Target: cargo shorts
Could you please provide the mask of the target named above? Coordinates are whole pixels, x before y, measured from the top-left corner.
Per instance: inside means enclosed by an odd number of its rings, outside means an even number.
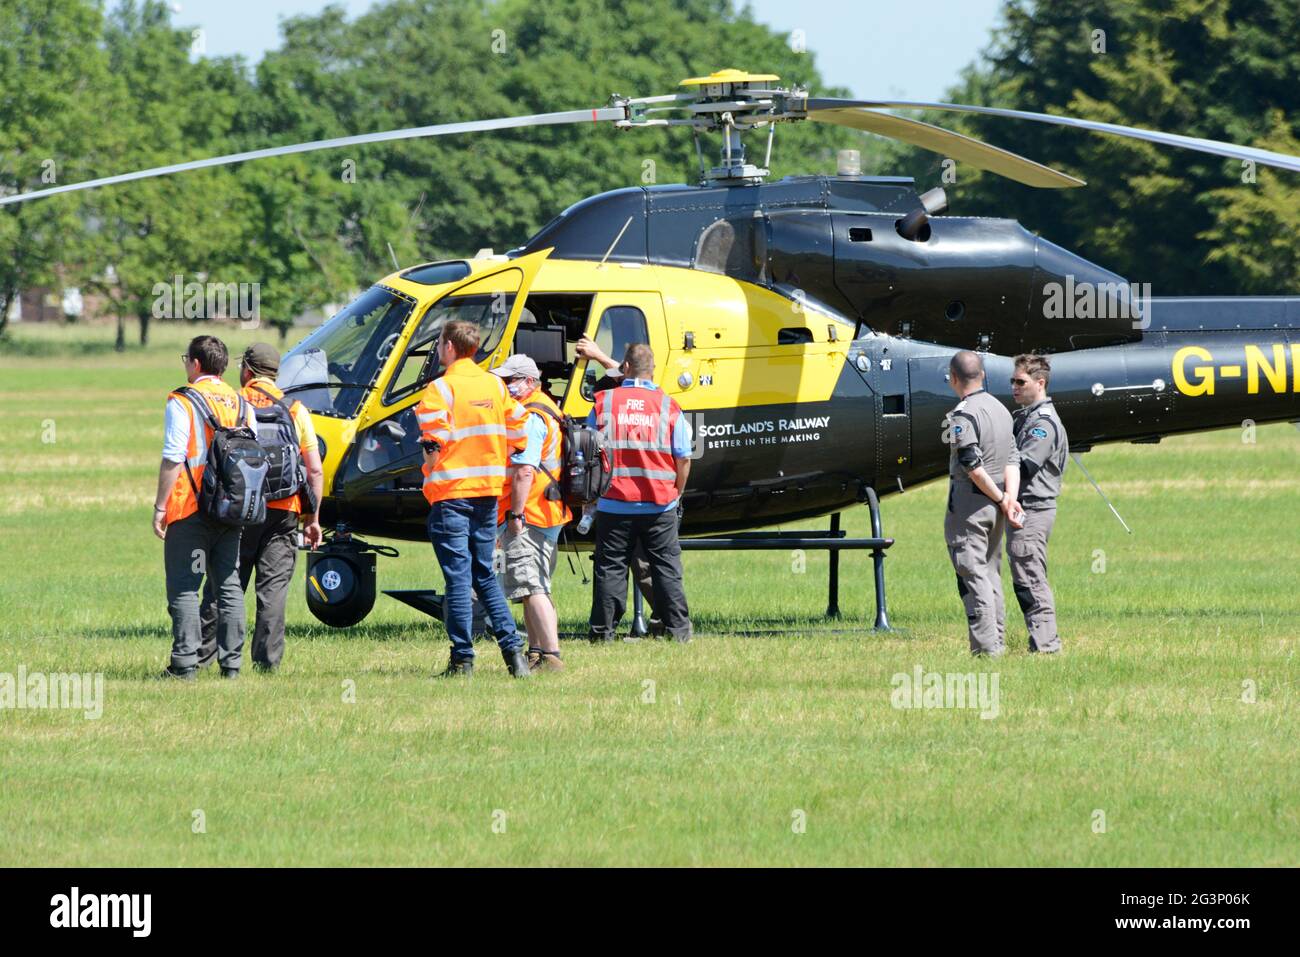
[[[504,523],[500,528],[498,542],[502,555],[501,585],[507,599],[518,603],[530,595],[551,594],[552,578],[558,559],[557,543],[546,536],[546,529],[526,524],[520,534],[512,534]]]

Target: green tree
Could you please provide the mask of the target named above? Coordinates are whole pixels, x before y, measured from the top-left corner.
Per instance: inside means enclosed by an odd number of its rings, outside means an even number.
[[[540,5],[521,0],[392,0],[349,22],[339,6],[285,21],[282,44],[250,72],[241,61],[192,58],[188,31],[178,28],[161,0],[123,0],[106,22],[94,0],[12,0],[0,9],[0,190],[38,189],[41,157],[61,156],[60,181],[79,180],[219,154],[378,130],[602,105],[613,92],[647,96],[677,90],[682,79],[730,66],[775,73],[816,93],[845,94],[822,85],[813,58],[727,0],[562,0]],[[562,209],[593,192],[642,183],[694,182],[698,174],[693,139],[685,129],[618,130],[578,125],[405,141],[293,156],[131,183],[8,207],[0,219],[0,305],[26,286],[55,280],[55,271],[107,297],[118,316],[118,348],[125,347],[125,321],[137,317],[146,342],[157,286],[181,274],[186,280],[259,283],[263,315],[284,333],[298,313],[348,295],[401,264],[517,246]],[[799,124],[777,130],[772,176],[832,170],[836,149],[855,145],[867,155],[864,167],[880,170],[883,144],[839,127]],[[719,136],[705,139],[707,165],[716,163]],[[750,135],[751,158],[762,162],[763,136]]]
[[[642,96],[677,91],[681,79],[731,65],[780,74],[783,80],[826,92],[821,84],[810,53],[794,53],[786,39],[725,2],[563,0],[541,5],[511,0],[487,6],[463,0],[395,0],[349,23],[338,8],[285,22],[283,44],[258,66],[266,135],[277,143],[360,132],[603,105],[613,92]],[[694,145],[684,129],[632,131],[569,125],[396,142],[305,157],[305,169],[328,175],[339,227],[336,237],[306,233],[299,247],[342,243],[353,263],[352,278],[358,287],[391,268],[390,243],[401,263],[469,254],[482,247],[512,248],[572,202],[602,190],[648,182],[693,182],[697,177]],[[809,124],[783,127],[777,133],[773,175],[834,169],[836,148],[853,145],[869,153],[876,148],[857,133]],[[292,246],[281,220],[267,221],[282,249]],[[340,163],[354,162],[355,181],[344,181]],[[709,166],[716,161],[717,137],[707,144]],[[755,136],[750,147],[761,162],[763,139]],[[726,46],[728,63],[718,62],[718,47]]]
[[[97,133],[107,110],[108,58],[99,44],[103,18],[96,6],[77,0],[8,0],[0,5],[0,194],[10,195],[84,178],[101,148]],[[10,306],[23,289],[42,284],[61,285],[60,265],[81,259],[82,224],[77,196],[55,198],[0,207],[0,334],[5,327]]]
[[[1203,199],[1213,215],[1213,224],[1198,237],[1210,245],[1206,262],[1225,268],[1240,289],[1300,294],[1300,251],[1295,242],[1300,233],[1300,193],[1295,174],[1263,168],[1253,171],[1258,183],[1244,183],[1209,191]],[[1279,152],[1300,156],[1300,143],[1281,113],[1272,116],[1272,133],[1255,145]],[[1242,172],[1248,180],[1252,174]]]
[[[140,344],[146,344],[160,285],[169,289],[176,274],[188,281],[227,283],[243,280],[236,260],[246,226],[234,213],[241,199],[231,170],[215,169],[145,180],[92,191],[85,198],[92,255],[85,267],[85,284],[108,298],[118,319],[117,349],[125,348],[125,318],[138,318]],[[104,155],[111,156],[112,168],[99,170],[102,175],[183,161],[228,151],[227,133],[239,99],[240,65],[224,60],[191,59],[191,33],[172,26],[169,8],[159,0],[125,1],[109,17],[104,36],[112,74],[113,101],[122,104],[101,131]],[[176,313],[159,318],[181,318]]]
[[[1068,6],[1030,0],[1009,0],[989,48],[948,96],[955,101],[1069,115],[1293,152],[1300,121],[1300,23],[1293,0],[1081,0]],[[1143,142],[1013,120],[944,114],[940,121],[1086,179],[1087,188],[1061,191],[1035,190],[988,175],[963,175],[955,192],[962,212],[1012,216],[1055,241],[1138,282],[1150,282],[1156,295],[1300,292],[1296,258],[1278,247],[1295,231],[1300,200],[1300,176],[1260,169],[1253,181],[1240,162]]]

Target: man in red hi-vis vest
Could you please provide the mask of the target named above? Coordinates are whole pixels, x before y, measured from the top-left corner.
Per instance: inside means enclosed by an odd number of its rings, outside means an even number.
[[[692,442],[689,424],[676,402],[653,383],[654,355],[648,344],[629,345],[623,362],[623,384],[599,393],[587,422],[605,433],[612,458],[612,481],[607,493],[598,500],[595,528],[595,579],[589,638],[593,641],[611,641],[625,609],[628,586],[628,567],[639,541],[650,563],[655,609],[668,635],[681,642],[690,641],[692,629],[684,587],[678,531],[681,495],[688,480]]]

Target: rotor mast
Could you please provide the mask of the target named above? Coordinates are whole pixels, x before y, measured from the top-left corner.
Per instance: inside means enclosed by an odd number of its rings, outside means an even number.
[[[705,120],[705,128],[721,132],[723,138],[719,164],[703,172],[702,179],[706,183],[729,184],[758,184],[768,175],[774,124],[757,118],[760,113],[772,111],[773,104],[768,87],[780,77],[772,74],[750,74],[729,68],[707,76],[685,79],[681,85],[695,90],[696,99],[689,107],[695,118]],[[768,126],[768,147],[763,166],[748,162],[743,136],[744,131],[764,126]]]
[[[673,95],[636,99],[613,97],[610,105],[627,108],[629,118],[615,124],[620,127],[667,126],[688,126],[692,128],[700,161],[700,185],[751,185],[761,183],[768,174],[776,121],[790,118],[787,101],[807,96],[804,91],[773,88],[772,83],[780,78],[773,74],[752,74],[734,69],[725,69],[703,77],[688,78],[680,84],[689,91]],[[762,166],[749,160],[744,139],[744,132],[764,128],[768,134]],[[700,133],[717,131],[722,137],[718,165],[706,169],[700,143]],[[651,113],[688,111],[689,117],[668,119],[651,118]]]

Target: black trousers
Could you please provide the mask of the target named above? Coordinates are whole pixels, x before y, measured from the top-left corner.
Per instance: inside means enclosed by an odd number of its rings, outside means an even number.
[[[644,550],[650,573],[653,595],[653,609],[667,634],[678,640],[689,640],[693,634],[684,587],[678,531],[679,517],[675,508],[662,513],[643,515],[623,515],[604,512],[597,512],[595,527],[594,593],[590,619],[590,631],[593,638],[612,639],[625,611],[628,591],[628,572],[638,545]]]
[[[280,664],[285,648],[285,607],[296,561],[295,534],[298,527],[298,514],[289,510],[269,509],[263,524],[244,528],[240,537],[239,575],[241,587],[245,592],[256,570],[256,617],[252,643],[251,656],[255,664],[273,668]],[[205,667],[216,653],[216,606],[210,590],[205,589],[201,613],[202,641],[198,658],[199,667]]]
[[[645,603],[645,612],[648,618],[648,623],[652,630],[662,629],[662,621],[655,610],[654,604],[653,581],[650,571],[650,564],[642,546],[638,543],[634,553],[631,565],[632,574],[637,588]]]

